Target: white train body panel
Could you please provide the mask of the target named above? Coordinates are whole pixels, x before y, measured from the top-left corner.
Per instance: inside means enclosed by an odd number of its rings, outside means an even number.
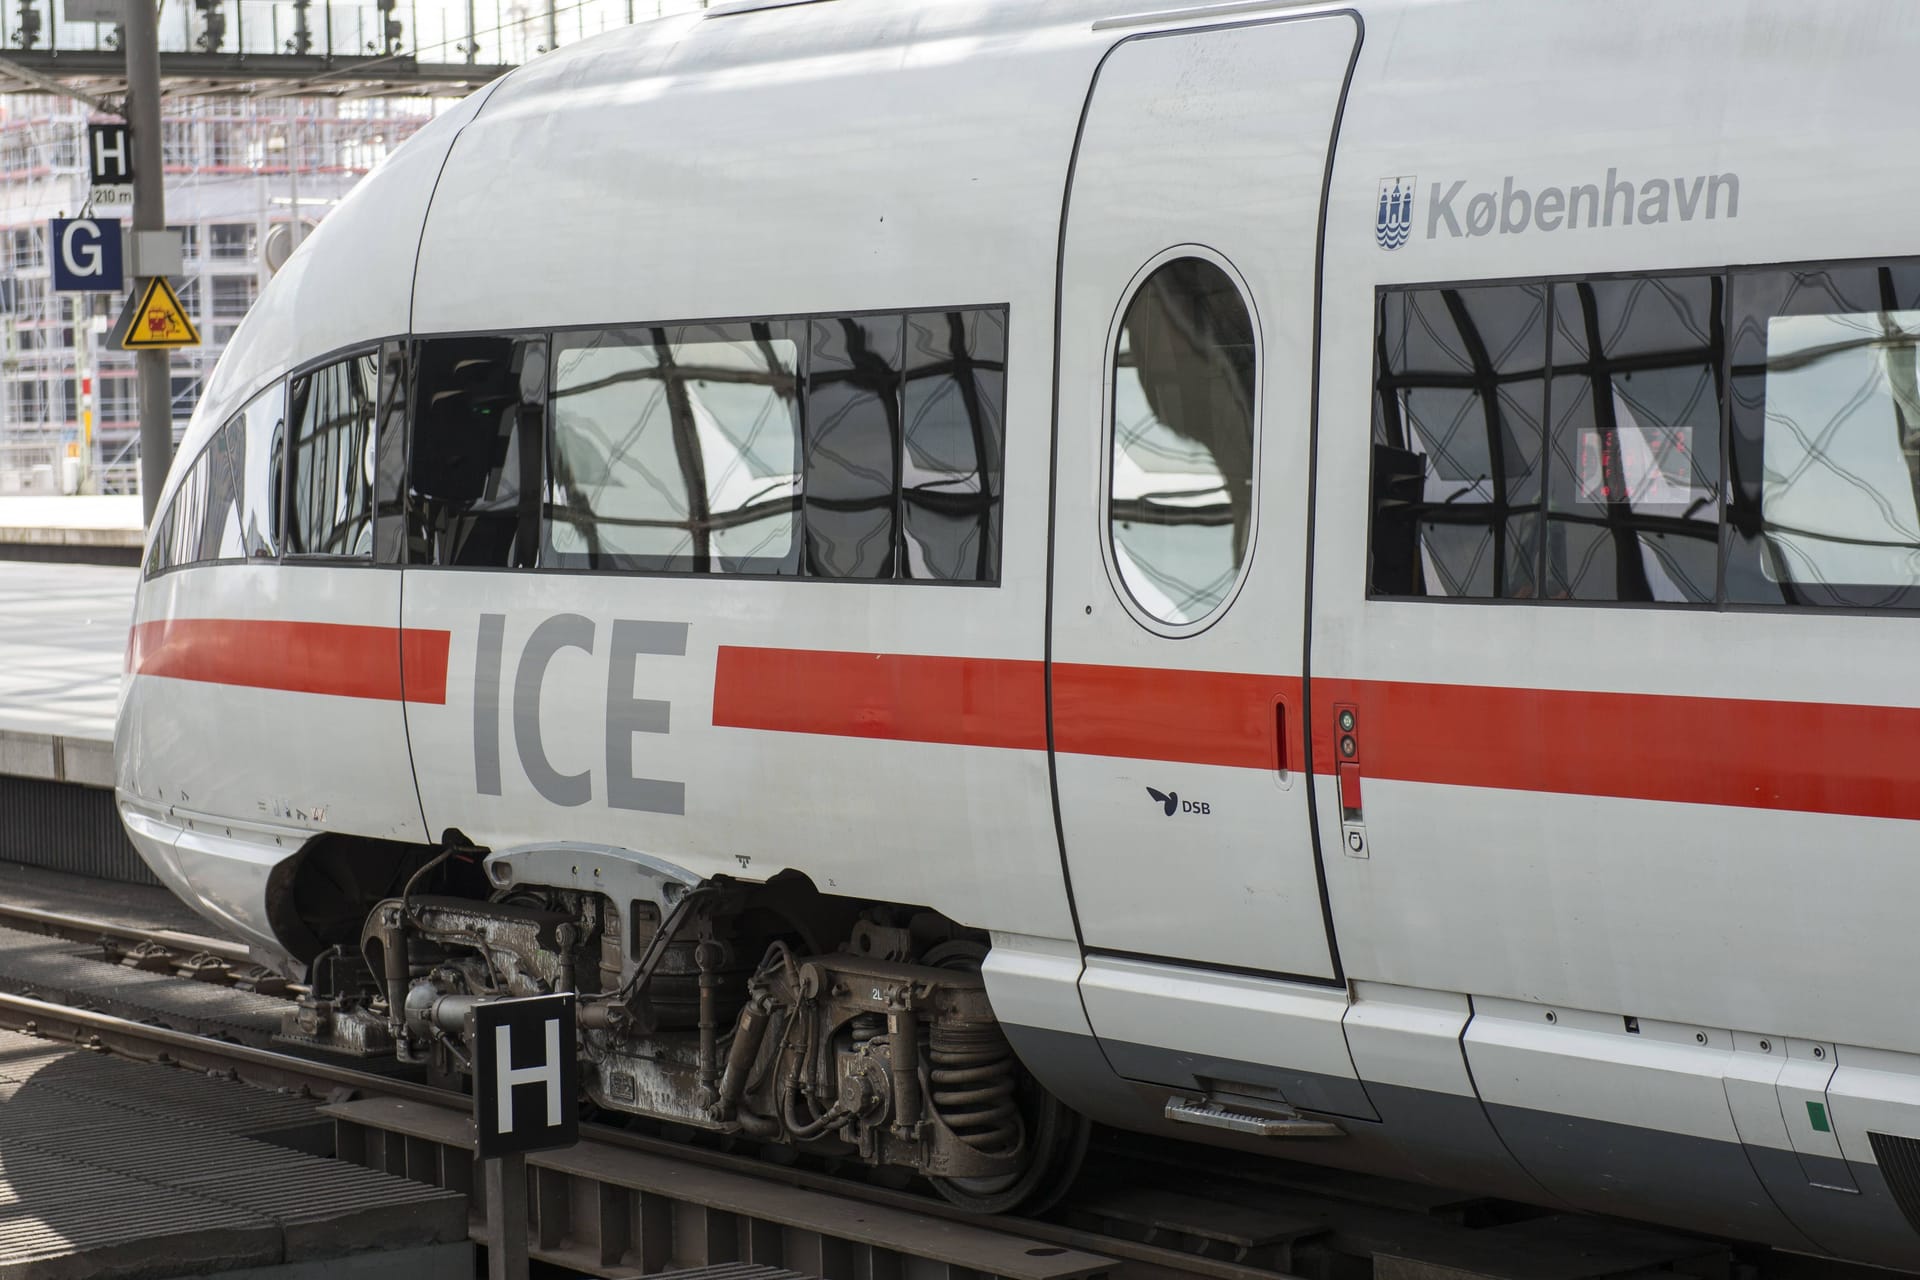
[[[834,2],[635,27],[538,60],[426,129],[340,206],[264,294],[211,382],[162,503],[178,502],[191,462],[253,397],[350,349],[475,335],[542,344],[586,331],[928,315],[1006,316],[997,566],[974,583],[485,566],[212,555],[147,579],[119,733],[121,802],[136,846],[175,891],[271,952],[295,954],[274,871],[317,834],[425,846],[452,830],[487,848],[556,840],[643,851],[701,876],[803,873],[824,893],[926,907],[994,936],[987,987],[1029,1067],[1066,1101],[1104,1120],[1151,1130],[1170,1091],[1266,1098],[1339,1119],[1349,1136],[1282,1154],[1644,1217],[1853,1258],[1920,1266],[1920,1189],[1882,1173],[1883,1151],[1920,1152],[1920,1026],[1913,1014],[1920,690],[1911,600],[1890,608],[1744,607],[1718,548],[1699,605],[1559,599],[1550,583],[1467,602],[1370,589],[1387,554],[1377,413],[1388,307],[1537,284],[1545,307],[1593,282],[1689,275],[1730,316],[1747,267],[1916,257],[1903,212],[1920,201],[1910,121],[1888,103],[1920,52],[1920,14],[1896,0],[1537,4],[1521,0],[1235,5],[1122,21],[1124,5]],[[1115,496],[1112,420],[1145,404],[1116,373],[1154,360],[1129,308],[1154,270],[1179,260],[1226,282],[1250,315],[1250,494],[1227,533],[1243,550],[1187,616],[1108,528],[1166,496]],[[1491,541],[1503,575],[1554,571],[1552,477],[1515,464],[1512,486],[1548,485],[1538,543]],[[544,344],[516,421],[553,429]],[[1516,404],[1534,392],[1490,350],[1472,374]],[[1342,778],[1337,709],[1357,711],[1357,760]],[[1878,304],[1905,350],[1919,303]],[[1715,327],[1715,379],[1747,340]],[[1723,438],[1718,411],[1677,447]],[[1494,488],[1521,523],[1542,507]]]

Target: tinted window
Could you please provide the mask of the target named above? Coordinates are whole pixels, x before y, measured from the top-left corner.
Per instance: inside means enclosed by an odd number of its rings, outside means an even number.
[[[371,352],[335,362],[292,380],[288,414],[293,422],[292,465],[289,469],[285,553],[289,555],[364,557],[371,555],[371,495],[373,479],[373,426],[377,360]]]
[[[633,327],[556,335],[542,564],[564,568],[991,582],[998,578],[1006,350],[1006,311],[981,309],[873,316],[836,316],[729,324]]]
[[[242,504],[246,555],[258,559],[275,557],[280,541],[281,518],[279,478],[284,458],[285,386],[280,382],[255,396],[234,420],[241,423],[245,435]]]
[[[188,469],[176,491],[171,506],[172,513],[167,525],[167,539],[162,568],[182,567],[195,563],[199,556],[207,508],[209,473],[207,455],[204,449]]]
[[[903,577],[987,581],[996,578],[999,557],[1001,472],[1006,356],[1006,314],[1001,311],[955,311],[906,316],[901,475],[904,560],[900,566]]]
[[[1203,619],[1221,606],[1236,581],[1251,531],[1256,351],[1252,318],[1235,284],[1217,265],[1185,257],[1158,267],[1129,302],[1114,352],[1113,421],[1109,514],[1114,558],[1124,587],[1141,608],[1163,622],[1183,624]]]
[[[1920,376],[1915,372],[1920,342],[1920,267],[1906,264],[1742,273],[1734,277],[1732,506],[1729,514],[1727,590],[1733,601],[1831,607],[1920,607]]]
[[[201,538],[196,561],[237,560],[246,558],[242,502],[244,483],[246,441],[244,416],[236,415],[220,428],[207,445],[201,464],[206,468],[205,494],[206,510],[201,523]]]
[[[406,346],[396,341],[382,345],[378,378],[375,480],[375,559],[381,564],[398,564],[404,560],[408,396]]]
[[[1721,389],[1724,363],[1723,288],[1720,278],[1695,276],[1554,284],[1553,379],[1550,388],[1549,512],[1545,552],[1545,595],[1557,599],[1710,603],[1715,598],[1719,529]]]
[[[279,463],[282,383],[259,394],[221,427],[188,467],[167,509],[157,517],[145,564],[146,574],[208,562],[272,557],[279,512],[279,489],[275,483]]]
[[[1380,594],[1523,599],[1537,594],[1548,293],[1542,285],[1387,292],[1380,301],[1374,434],[1374,519],[1370,549],[1372,590]]]
[[[805,517],[808,573],[821,577],[884,578],[895,576],[898,533],[897,506],[904,320],[898,316],[853,318],[824,318],[811,321],[807,389],[808,438],[805,475]]]
[[[1376,595],[1531,595],[1511,553],[1533,538],[1540,598],[1657,603],[1920,609],[1920,263],[1910,261],[1748,269],[1691,275],[1382,291],[1377,338],[1370,588]],[[1486,335],[1513,331],[1487,322],[1482,297],[1497,298],[1513,315],[1544,298],[1548,314],[1544,449],[1534,466],[1522,414],[1506,404],[1514,384],[1528,382],[1523,356],[1532,335],[1505,349]],[[1535,492],[1545,476],[1544,532],[1535,538],[1519,520],[1532,510],[1514,497]],[[1456,443],[1474,420],[1484,425],[1485,449]],[[1489,555],[1500,528],[1507,530],[1505,555]]]
[[[426,340],[413,345],[416,379],[413,445],[409,462],[408,557],[411,564],[529,566],[536,562],[540,537],[540,500],[548,346],[543,338],[463,337]]]
[[[750,324],[615,329],[555,337],[551,470],[547,500],[547,552],[543,562],[560,567],[719,573],[794,573],[799,565],[798,511],[800,458],[799,325],[779,321]]]

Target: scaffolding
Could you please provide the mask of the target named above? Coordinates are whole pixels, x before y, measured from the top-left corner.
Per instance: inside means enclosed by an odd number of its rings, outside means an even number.
[[[185,267],[173,283],[206,340],[204,346],[174,353],[170,366],[174,437],[184,431],[208,373],[291,244],[291,224],[297,212],[304,227],[313,225],[378,161],[430,119],[441,102],[420,99],[203,98],[170,99],[163,127],[169,223],[182,234]],[[62,459],[83,457],[90,490],[106,493],[137,492],[139,450],[133,355],[103,349],[103,333],[125,301],[125,294],[64,294],[51,291],[46,220],[78,213],[86,201],[85,127],[95,116],[79,104],[48,96],[0,98],[0,493],[60,492],[67,481]],[[84,402],[91,379],[91,433]]]

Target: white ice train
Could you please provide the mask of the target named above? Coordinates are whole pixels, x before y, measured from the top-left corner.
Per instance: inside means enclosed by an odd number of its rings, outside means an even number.
[[[1081,1117],[1865,1260],[1920,1266],[1920,242],[1920,130],[1903,95],[1920,60],[1920,8],[1904,0],[1526,0],[952,3],[746,3],[621,31],[539,59],[448,111],[343,201],[264,293],[212,377],[169,482],[140,588],[118,739],[118,803],[141,854],[180,896],[321,986],[299,1033],[459,1072],[466,1008],[497,992],[578,991],[584,1085],[601,1107],[844,1150],[918,1171],[982,1209],[1045,1198],[1077,1161]]]

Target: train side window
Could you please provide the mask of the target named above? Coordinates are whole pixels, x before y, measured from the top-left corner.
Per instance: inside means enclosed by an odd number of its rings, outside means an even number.
[[[288,416],[294,425],[288,481],[286,555],[370,559],[372,548],[373,421],[377,360],[373,353],[361,353],[301,375],[292,381]]]
[[[903,446],[901,458],[903,577],[981,582],[998,580],[1007,345],[1006,311],[982,309],[907,315],[903,407]]]
[[[408,473],[408,563],[450,566],[532,567],[538,560],[549,346],[544,337],[477,336],[423,340],[414,344],[415,407]]]
[[[1473,598],[1535,598],[1541,515],[1541,479],[1547,345],[1547,289],[1541,284],[1394,291],[1381,294],[1377,334],[1369,586],[1374,595]]]
[[[396,341],[384,343],[380,349],[377,400],[374,523],[375,562],[396,565],[404,561],[408,398],[406,344]]]
[[[144,575],[149,578],[169,569],[180,567],[180,562],[175,558],[176,548],[173,530],[177,514],[181,506],[181,494],[188,489],[187,477],[183,475],[182,483],[167,504],[156,516],[149,534],[149,543],[144,568]]]
[[[807,573],[820,577],[881,579],[895,577],[899,514],[903,316],[887,316],[818,318],[810,322],[806,392],[807,436],[804,489]]]
[[[222,425],[207,444],[201,463],[206,469],[206,510],[201,523],[201,537],[196,562],[245,559],[243,500],[246,441],[244,416],[237,414]]]
[[[799,572],[800,438],[799,377],[800,325],[782,320],[747,324],[628,328],[555,336],[552,442],[543,563],[554,567],[726,574],[794,574]]]
[[[148,545],[143,568],[143,576],[148,579],[153,577],[168,567],[167,554],[174,505],[170,502],[167,507],[157,515],[150,529]]]
[[[1732,450],[1726,585],[1730,602],[1861,608],[1920,608],[1920,265],[1910,263],[1740,272],[1733,279]]]
[[[207,452],[203,450],[188,469],[174,495],[171,505],[172,514],[167,523],[167,534],[163,568],[176,568],[190,566],[198,561],[206,513],[210,471]]]
[[[244,553],[250,559],[273,559],[278,551],[282,521],[280,477],[284,460],[285,382],[277,382],[251,399],[235,421],[243,421],[244,443],[242,510]]]
[[[1549,404],[1548,515],[1545,536],[1545,597],[1552,599],[1710,604],[1715,599],[1721,495],[1720,432],[1725,345],[1722,278],[1706,275],[1553,284],[1554,326]]]
[[[1257,348],[1252,315],[1236,283],[1219,265],[1198,257],[1180,257],[1157,267],[1129,300],[1113,353],[1112,420],[1108,515],[1113,560],[1126,592],[1141,610],[1161,622],[1183,627],[1206,619],[1225,604],[1238,578],[1252,532]]]

